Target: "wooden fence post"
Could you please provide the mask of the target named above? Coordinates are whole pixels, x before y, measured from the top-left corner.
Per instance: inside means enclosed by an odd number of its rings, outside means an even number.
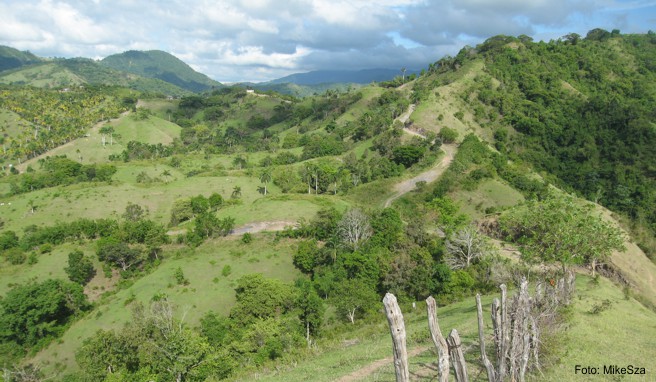
[[[461,382],[468,382],[467,370],[466,369],[466,364],[461,346],[461,342],[460,338],[456,329],[453,329],[447,339],[447,342],[449,347],[449,351],[455,373],[456,381]]]
[[[387,293],[383,300],[393,342],[394,363],[397,382],[409,382],[409,378],[408,359],[406,345],[406,334],[403,316],[396,298],[393,294]]]
[[[476,297],[477,310],[478,322],[478,331],[480,347],[481,359],[486,369],[488,377],[488,382],[496,382],[496,375],[494,367],[487,357],[486,353],[484,335],[484,328],[483,315],[480,294],[477,294]]]
[[[427,306],[428,322],[430,333],[438,354],[438,382],[449,382],[449,353],[448,346],[441,332],[438,321],[437,314],[437,305],[435,299],[430,295],[426,300]]]

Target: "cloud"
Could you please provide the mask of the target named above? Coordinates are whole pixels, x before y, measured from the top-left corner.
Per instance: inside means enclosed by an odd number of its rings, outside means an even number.
[[[237,81],[247,79],[267,80],[295,72],[322,69],[388,67],[422,68],[446,54],[454,54],[465,44],[473,45],[497,34],[517,35],[525,34],[539,38],[554,38],[569,32],[584,34],[593,27],[619,28],[632,31],[646,29],[656,15],[656,7],[651,0],[334,0],[174,0],[148,0],[137,2],[130,0],[6,0],[0,3],[0,43],[46,56],[81,56],[97,58],[131,49],[161,49],[171,52],[195,68],[220,81]]]

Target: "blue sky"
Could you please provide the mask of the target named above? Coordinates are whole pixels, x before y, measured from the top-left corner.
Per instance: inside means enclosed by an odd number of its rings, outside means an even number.
[[[157,49],[168,51],[200,71],[221,82],[264,81],[299,72],[326,69],[401,68],[423,68],[447,54],[453,55],[465,45],[475,45],[496,34],[516,35],[525,34],[537,40],[555,39],[572,32],[584,35],[592,28],[620,29],[622,33],[642,33],[656,29],[656,0],[457,0],[223,0],[145,0],[3,0],[0,4],[0,43],[47,57],[86,57],[98,59],[132,49],[144,50]]]

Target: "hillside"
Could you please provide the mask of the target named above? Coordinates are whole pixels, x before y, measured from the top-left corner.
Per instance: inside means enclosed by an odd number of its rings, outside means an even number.
[[[79,86],[84,84],[95,85],[118,86],[130,88],[138,91],[179,96],[190,94],[190,92],[177,86],[161,80],[143,77],[119,71],[100,65],[95,60],[80,58],[62,59],[51,60],[28,66],[22,66],[18,68],[0,73],[0,83],[5,84],[29,86],[44,88],[62,88]]]
[[[16,68],[23,66],[41,62],[42,60],[36,56],[29,52],[23,52],[13,48],[6,46],[0,46],[0,72]]]
[[[652,371],[656,265],[653,261],[653,192],[654,96],[654,35],[623,35],[595,30],[586,37],[546,43],[500,35],[432,64],[420,75],[301,98],[239,87],[222,87],[174,99],[119,87],[89,86],[60,90],[4,85],[0,90],[3,155],[0,194],[0,362],[6,379],[22,374],[71,382],[94,381],[341,380],[393,380],[390,341],[380,301],[385,292],[395,293],[406,317],[413,375],[418,379],[435,379],[435,364],[422,301],[431,294],[438,300],[441,330],[459,329],[472,381],[486,379],[478,354],[473,295],[482,292],[486,311],[501,282],[515,288],[522,276],[547,287],[570,270],[577,271],[577,291],[569,304],[534,312],[541,339],[530,344],[545,357],[530,362],[530,380],[569,380],[575,364],[634,364]],[[146,72],[152,52],[127,52],[115,59]],[[93,61],[66,59],[72,73],[96,72]]]
[[[197,72],[176,57],[166,52],[155,50],[150,51],[130,51],[106,57],[100,61],[101,65],[122,71],[135,74],[142,77],[158,79],[172,84],[192,92],[200,92],[224,86],[218,82],[211,79],[205,75]]]

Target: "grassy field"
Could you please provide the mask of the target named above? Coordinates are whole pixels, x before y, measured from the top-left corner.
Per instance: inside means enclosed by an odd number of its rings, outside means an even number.
[[[496,209],[513,206],[524,200],[522,194],[501,180],[493,179],[488,179],[481,182],[476,189],[472,191],[462,190],[449,194],[450,197],[459,202],[461,211],[475,219],[481,218],[485,215],[484,211],[488,208],[496,208]]]
[[[599,285],[592,283],[590,277],[579,275],[577,279],[577,289],[572,306],[569,320],[561,333],[564,339],[555,355],[544,361],[549,362],[548,368],[529,376],[530,381],[600,381],[613,380],[636,381],[653,381],[656,377],[656,369],[653,361],[656,356],[656,313],[645,308],[632,298],[625,298],[620,288],[606,279],[600,279]],[[329,349],[321,351],[308,361],[284,367],[278,367],[278,371],[257,376],[258,381],[333,381],[337,380],[362,381],[393,381],[395,377],[393,364],[390,359],[382,367],[371,369],[373,363],[392,356],[391,340],[385,317],[381,314],[373,325],[360,328],[339,340],[334,338]],[[460,302],[438,308],[438,318],[443,335],[447,336],[452,328],[457,328],[463,343],[470,381],[488,381],[480,359],[474,298],[469,298]],[[418,355],[408,358],[412,381],[436,381],[436,357],[428,330],[424,303],[420,303],[414,311],[408,307],[403,308],[405,318],[408,342],[408,351],[419,350]],[[647,368],[647,375],[638,378],[601,376],[589,377],[574,374],[576,364],[601,367],[611,365],[625,366],[630,364]],[[489,306],[494,296],[483,296],[483,303],[488,344],[491,344],[492,325],[489,319]],[[610,300],[610,307],[598,314],[590,313],[593,308],[606,300]],[[243,381],[256,379],[254,375],[242,375],[232,380]],[[631,353],[626,349],[637,349]]]
[[[130,301],[139,301],[147,305],[156,294],[164,293],[177,308],[177,316],[189,325],[194,326],[207,311],[212,310],[220,314],[227,314],[234,303],[234,293],[235,281],[243,275],[255,273],[289,282],[301,275],[292,264],[291,255],[295,249],[292,241],[284,240],[275,243],[273,234],[255,234],[253,242],[244,245],[237,236],[213,240],[206,243],[195,249],[172,246],[168,248],[163,261],[155,270],[136,281],[131,285],[101,298],[98,306],[84,318],[74,323],[62,338],[38,354],[32,361],[42,364],[48,372],[56,369],[70,371],[76,369],[73,353],[83,341],[100,329],[118,328],[130,319]],[[179,266],[191,284],[185,286],[176,284],[174,272]],[[61,276],[65,263],[55,264],[52,277]],[[222,274],[225,265],[230,265],[231,270],[228,276]]]
[[[266,197],[258,192],[258,187],[263,186],[257,176],[236,175],[187,177],[167,166],[162,165],[155,167],[130,165],[122,166],[116,176],[117,180],[111,184],[84,183],[65,187],[60,187],[38,190],[26,195],[17,195],[2,199],[6,204],[0,207],[6,229],[21,232],[24,227],[34,224],[39,225],[49,225],[58,221],[71,221],[81,218],[119,218],[129,202],[138,204],[149,209],[149,218],[164,224],[168,223],[172,206],[175,200],[202,194],[208,196],[215,191],[229,200],[235,186],[241,187],[241,195],[237,205],[227,206],[219,211],[219,216],[233,216],[239,224],[254,221],[279,220],[288,220],[295,221],[301,218],[310,218],[321,208],[336,205],[345,205],[340,197],[297,194],[282,194],[276,185],[269,184],[269,193]],[[171,169],[172,176],[167,184],[163,181],[149,184],[140,184],[135,182],[136,175],[143,171],[153,177],[160,177],[164,169]],[[29,205],[32,200],[37,207],[33,214]]]
[[[85,83],[83,79],[66,69],[64,69],[53,63],[38,65],[33,67],[16,71],[13,73],[0,77],[0,83],[9,84],[16,83],[25,84],[37,87],[50,87],[67,86],[72,84],[81,85]]]

